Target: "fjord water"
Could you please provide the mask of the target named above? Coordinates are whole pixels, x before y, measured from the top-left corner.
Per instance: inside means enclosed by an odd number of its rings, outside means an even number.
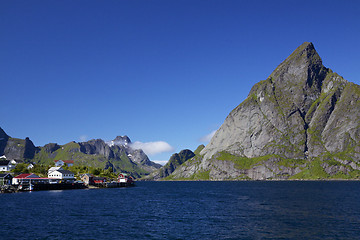
[[[1,218],[0,239],[6,239],[358,239],[360,235],[360,182],[351,181],[331,182],[290,182],[286,181],[272,182],[138,182],[136,187],[128,188],[52,191],[31,192],[0,195],[1,207]]]

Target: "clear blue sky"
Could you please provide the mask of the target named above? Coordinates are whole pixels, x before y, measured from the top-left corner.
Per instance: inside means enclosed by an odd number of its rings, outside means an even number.
[[[193,150],[202,143],[200,139],[220,127],[229,112],[245,99],[252,86],[259,81],[267,78],[276,67],[301,44],[306,41],[313,42],[325,65],[338,73],[348,80],[360,84],[360,1],[306,1],[176,0],[118,0],[114,1],[72,0],[52,1],[0,0],[0,48],[1,114],[0,125],[10,136],[21,138],[29,137],[38,147],[50,142],[64,143],[95,138],[110,140],[119,135],[128,135],[132,141],[148,142],[163,141],[174,147],[172,151],[149,156],[152,161],[167,161],[172,153],[188,148]]]

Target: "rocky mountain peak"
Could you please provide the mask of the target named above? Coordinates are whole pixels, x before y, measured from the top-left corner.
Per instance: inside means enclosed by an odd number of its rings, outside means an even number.
[[[346,168],[340,164],[351,165],[346,171],[359,171],[357,166],[360,153],[360,133],[359,129],[360,117],[359,113],[360,105],[360,86],[349,82],[323,65],[320,57],[312,43],[306,42],[301,45],[274,70],[267,79],[256,83],[252,88],[247,98],[228,115],[223,124],[217,131],[209,143],[200,153],[203,157],[198,169],[205,172],[210,170],[210,176],[217,178],[235,178],[243,174],[252,179],[286,178],[301,173],[311,175],[310,170],[303,170],[305,166],[309,169],[313,168],[313,161],[318,161],[324,171],[324,176],[332,176],[341,171],[339,166]],[[283,161],[288,162],[293,161],[293,167],[283,168]],[[330,165],[334,163],[336,167]]]
[[[52,153],[59,149],[60,148],[62,148],[56,143],[49,143],[45,145],[44,146],[43,148],[46,153]]]
[[[312,43],[306,42],[301,45],[287,58],[281,63],[269,77],[272,81],[278,84],[292,85],[298,88],[301,87],[307,89],[305,90],[312,89],[315,91],[320,91],[322,83],[327,73],[327,69],[322,65],[322,61],[319,55],[316,51]]]
[[[275,69],[265,81],[262,81],[254,85],[249,94],[249,97],[256,97],[259,103],[268,105],[267,102],[262,103],[266,94],[271,97],[272,102],[278,104],[283,110],[283,114],[290,114],[298,111],[303,116],[305,116],[313,103],[320,96],[323,86],[324,81],[330,70],[323,66],[322,61],[319,55],[316,51],[313,44],[309,42],[306,42],[301,45]]]
[[[292,158],[298,158],[308,150],[307,142],[308,138],[307,132],[314,109],[314,103],[321,95],[323,83],[330,70],[324,67],[321,60],[312,43],[306,42],[301,45],[275,69],[267,79],[256,84],[252,88],[247,99],[231,112],[208,146],[202,151],[203,155],[207,151],[207,157],[209,157],[219,150],[218,146],[222,146],[223,150],[227,149],[237,154],[248,157],[255,157],[268,154],[283,154],[287,157]],[[290,151],[275,146],[291,146],[299,142],[298,151]],[[232,126],[236,125],[241,126],[241,130],[236,130],[226,127],[230,124]],[[226,132],[227,138],[222,131]],[[229,144],[234,146],[229,148]]]
[[[274,72],[276,72],[281,69],[285,70],[287,66],[292,65],[298,66],[306,65],[303,67],[307,67],[313,65],[322,66],[322,61],[314,46],[311,42],[305,42],[293,51],[294,52],[284,60],[278,67]]]
[[[8,139],[9,137],[1,127],[0,128],[0,141],[4,139]]]
[[[4,153],[4,150],[7,144],[7,142],[9,138],[9,137],[1,127],[0,128],[0,155],[1,157]]]
[[[108,142],[107,141],[108,145],[112,146],[116,145],[123,146],[128,146],[126,145],[131,144],[131,142],[130,138],[126,135],[122,136],[118,136],[113,140]]]
[[[130,160],[136,163],[141,165],[141,167],[147,171],[151,172],[161,167],[162,166],[149,160],[148,156],[147,156],[143,150],[139,149],[135,149],[131,147],[131,142],[130,138],[126,135],[123,136],[118,136],[113,140],[106,142],[107,145],[112,149],[121,149],[127,156]]]

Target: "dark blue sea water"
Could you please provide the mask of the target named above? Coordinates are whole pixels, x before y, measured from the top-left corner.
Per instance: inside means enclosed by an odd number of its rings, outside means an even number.
[[[360,182],[282,182],[137,182],[134,188],[50,191],[32,192],[0,195],[1,206],[0,239],[360,239]]]

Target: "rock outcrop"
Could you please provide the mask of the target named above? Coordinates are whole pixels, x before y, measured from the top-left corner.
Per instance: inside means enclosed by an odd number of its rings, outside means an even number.
[[[167,177],[172,173],[176,170],[175,169],[187,161],[195,156],[194,152],[188,149],[184,149],[186,150],[183,150],[178,153],[174,153],[166,164],[158,170],[145,177],[143,180],[159,180]]]
[[[35,154],[38,150],[34,145],[32,141],[27,137],[26,139],[13,138],[7,135],[4,130],[0,127],[0,156],[4,155],[9,159],[22,159],[29,160],[33,158]]]
[[[108,145],[101,139],[92,139],[92,140],[85,142],[79,143],[81,152],[87,154],[97,154],[105,156],[107,159],[111,159],[114,158],[114,153]]]
[[[340,76],[322,65],[322,61],[312,43],[306,42],[299,47],[282,63],[275,70],[267,79],[256,84],[252,88],[246,100],[234,109],[227,117],[210,142],[201,152],[201,160],[191,164],[185,164],[176,170],[173,174],[175,178],[190,178],[193,174],[208,173],[209,179],[221,180],[226,179],[299,179],[308,178],[312,179],[323,178],[355,178],[360,176],[359,168],[360,164],[360,86],[345,80]]]

